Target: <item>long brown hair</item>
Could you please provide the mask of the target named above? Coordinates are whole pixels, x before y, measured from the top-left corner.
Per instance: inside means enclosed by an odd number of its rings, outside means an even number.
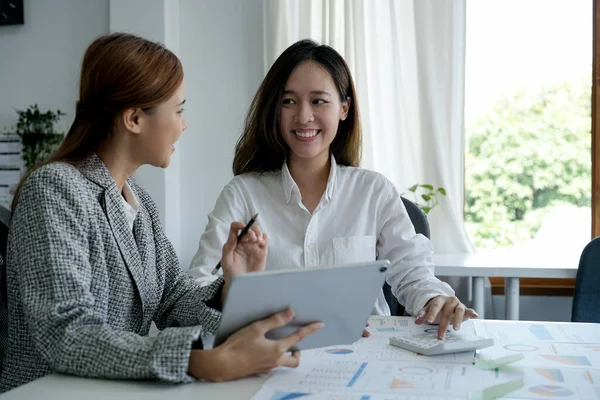
[[[32,172],[44,165],[54,162],[76,163],[99,150],[113,132],[113,127],[123,111],[132,108],[139,108],[148,113],[153,112],[153,107],[172,96],[183,80],[183,70],[180,59],[162,45],[131,34],[123,33],[114,33],[99,37],[90,44],[83,58],[81,69],[79,97],[76,107],[76,116],[67,134],[58,149],[45,161],[35,166],[25,173],[18,186],[12,202],[12,212],[16,209],[22,185]]]
[[[249,172],[265,172],[279,170],[288,154],[289,148],[281,135],[279,117],[284,89],[291,73],[301,63],[309,60],[317,63],[330,74],[343,102],[351,99],[347,118],[340,122],[336,136],[330,147],[330,151],[334,156],[338,164],[349,166],[358,166],[360,162],[362,139],[357,99],[354,83],[349,69],[343,57],[334,49],[326,45],[319,45],[311,40],[301,40],[290,46],[279,56],[266,75],[251,104],[245,122],[244,132],[237,142],[233,164],[233,174],[237,175]]]

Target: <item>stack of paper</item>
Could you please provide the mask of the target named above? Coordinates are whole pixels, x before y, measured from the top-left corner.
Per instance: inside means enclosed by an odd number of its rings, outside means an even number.
[[[532,324],[513,322],[473,321],[464,323],[459,333],[450,330],[449,334],[466,334],[495,338],[496,346],[479,351],[478,358],[493,359],[523,353],[523,359],[503,368],[483,369],[474,365],[475,352],[426,357],[388,345],[390,335],[416,335],[438,327],[415,325],[413,318],[375,317],[370,320],[371,337],[361,339],[353,345],[303,351],[301,366],[296,369],[281,368],[272,373],[253,400],[388,400],[411,399],[418,400],[453,399],[490,399],[510,393],[510,399],[544,399],[558,397],[577,399],[600,399],[600,344],[593,342],[600,342],[600,327],[584,329],[580,326],[568,324]],[[506,357],[514,361],[515,357]]]

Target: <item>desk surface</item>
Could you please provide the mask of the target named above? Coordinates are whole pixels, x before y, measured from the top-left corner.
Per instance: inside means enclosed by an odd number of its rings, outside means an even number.
[[[149,382],[111,381],[87,379],[61,375],[51,375],[28,384],[4,394],[0,398],[10,400],[20,400],[40,398],[47,398],[69,400],[81,399],[90,400],[127,398],[128,400],[199,399],[216,399],[220,400],[249,399],[260,389],[265,380],[264,376],[220,384],[202,382],[198,382],[190,384],[172,385]],[[590,338],[597,338],[600,343],[600,324],[579,324],[546,322],[542,323],[535,323],[519,321],[482,321],[495,327],[496,333],[489,331],[492,336],[504,336],[516,331],[523,331],[519,335],[531,333],[538,341],[540,347],[544,345],[543,341],[549,339],[543,335],[551,333],[567,334],[589,343]],[[596,357],[587,369],[596,368],[600,360]],[[548,327],[541,330],[530,327],[542,325]],[[501,344],[497,343],[498,350],[502,350]],[[590,347],[600,348],[600,345]],[[555,340],[560,341],[558,335]]]
[[[149,382],[94,380],[62,375],[51,375],[8,392],[0,396],[2,400],[58,399],[65,400],[102,400],[107,399],[114,400],[118,399],[137,400],[155,400],[176,399],[203,400],[207,399],[230,400],[248,399],[259,390],[266,378],[260,377],[224,383],[213,383],[199,382],[188,384],[174,385]]]
[[[502,250],[500,251],[489,251],[473,253],[445,254],[434,254],[435,274],[441,276],[484,277],[544,278],[576,278],[580,254],[573,255],[567,254],[555,254],[551,251],[544,254],[540,252]]]

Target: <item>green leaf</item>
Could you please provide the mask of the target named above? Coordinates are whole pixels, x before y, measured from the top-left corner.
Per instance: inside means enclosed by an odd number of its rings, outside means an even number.
[[[429,201],[432,197],[431,195],[424,194],[421,196],[425,201]]]
[[[427,184],[421,184],[420,186],[423,188],[427,189],[431,191],[435,190],[433,189],[435,188],[431,185]]]
[[[407,189],[411,192],[415,192],[417,189],[419,185],[417,184],[414,185]]]
[[[446,190],[443,188],[441,187],[437,189],[438,192],[445,196],[446,194]]]
[[[423,206],[420,208],[425,212],[423,213],[427,214],[431,211],[431,207]]]

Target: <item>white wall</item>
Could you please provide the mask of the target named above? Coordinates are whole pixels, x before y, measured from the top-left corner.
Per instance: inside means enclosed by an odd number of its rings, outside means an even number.
[[[108,32],[108,0],[24,0],[25,25],[0,26],[0,128],[15,124],[18,118],[14,109],[22,109],[37,102],[41,109],[60,109],[69,114],[61,120],[63,126],[68,127],[73,119],[78,87],[79,71],[81,60],[86,47],[95,37]]]
[[[129,32],[163,44],[176,54],[179,54],[179,0],[109,0],[109,28],[111,32]],[[175,152],[171,158],[169,168],[165,169],[157,168],[147,165],[141,167],[135,173],[133,179],[150,193],[158,209],[163,227],[177,254],[181,254],[181,225],[180,188],[180,161],[179,152]],[[141,17],[132,19],[133,15]]]
[[[141,183],[150,191],[162,211],[178,209],[177,230],[169,229],[169,223],[175,219],[166,214],[165,227],[175,246],[183,267],[187,268],[197,248],[198,241],[219,192],[231,177],[231,165],[235,142],[240,134],[246,110],[263,76],[262,0],[153,0],[140,7],[140,1],[103,0],[30,0],[25,2],[25,25],[0,27],[0,128],[16,123],[18,117],[13,108],[22,108],[37,102],[41,108],[60,109],[68,113],[61,122],[67,128],[73,119],[81,59],[88,44],[97,36],[115,30],[127,30],[164,43],[182,59],[186,74],[187,94],[186,115],[189,127],[177,147],[173,165],[164,174],[139,172]],[[181,185],[172,185],[174,172]],[[178,10],[177,16],[169,15]]]
[[[181,209],[182,215],[180,260],[184,268],[188,267],[197,248],[199,239],[207,222],[207,215],[212,209],[219,193],[232,176],[231,169],[235,143],[241,132],[244,117],[251,100],[263,77],[262,16],[262,0],[229,0],[225,1],[203,0],[180,0],[180,54],[186,74],[186,116],[188,127],[177,147],[181,164]]]
[[[0,127],[15,123],[18,117],[12,108],[22,108],[36,102],[43,108],[61,109],[70,113],[62,120],[67,126],[72,118],[76,99],[80,62],[86,47],[95,37],[109,31],[109,26],[126,25],[133,30],[155,29],[157,23],[179,21],[179,27],[161,26],[168,45],[181,57],[186,73],[187,93],[186,116],[189,127],[182,137],[177,149],[179,177],[182,186],[176,196],[167,185],[161,185],[159,196],[173,198],[180,208],[181,222],[181,241],[178,252],[184,268],[188,267],[217,195],[231,177],[231,165],[235,142],[241,131],[244,116],[252,97],[263,77],[263,30],[261,0],[167,0],[163,3],[171,10],[179,8],[178,17],[169,16],[166,9],[162,17],[158,11],[162,0],[153,0],[153,19],[149,21],[148,16],[138,15],[137,25],[129,25],[124,15],[142,11],[123,8],[132,0],[112,0],[112,16],[108,15],[110,0],[26,0],[25,5],[25,25],[0,27]],[[525,297],[521,298],[520,317],[524,320],[570,320],[572,298],[556,297]],[[495,317],[502,319],[504,315],[504,296],[494,296]],[[124,14],[117,15],[117,5]]]

